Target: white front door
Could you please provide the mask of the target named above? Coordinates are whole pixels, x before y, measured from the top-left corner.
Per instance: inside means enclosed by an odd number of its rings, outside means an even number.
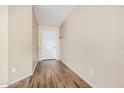
[[[43,39],[42,37],[43,43],[42,42],[43,46],[43,60],[48,59],[56,59],[57,55],[57,48],[56,50],[57,46],[57,40],[56,36],[57,38],[56,34],[57,35],[56,31],[43,31],[42,34]]]

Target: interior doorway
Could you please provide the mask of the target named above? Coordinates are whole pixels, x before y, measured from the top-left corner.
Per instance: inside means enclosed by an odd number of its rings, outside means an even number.
[[[57,35],[57,32],[55,31],[49,30],[46,30],[42,31],[42,39],[43,49],[42,47],[43,55],[43,60],[54,59],[58,58],[57,57],[57,37],[56,39]]]

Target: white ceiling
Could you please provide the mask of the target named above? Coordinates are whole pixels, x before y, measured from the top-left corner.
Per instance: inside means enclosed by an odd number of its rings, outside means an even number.
[[[74,9],[75,7],[76,6],[66,5],[37,5],[33,6],[33,7],[35,14],[38,24],[38,25],[47,26],[60,26],[64,21],[71,13]]]

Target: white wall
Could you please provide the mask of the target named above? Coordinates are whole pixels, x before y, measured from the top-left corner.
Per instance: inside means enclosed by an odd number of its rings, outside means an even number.
[[[90,84],[94,87],[124,87],[124,6],[80,6],[80,7],[76,9],[70,17],[64,23],[61,27],[60,35],[61,35],[65,36],[60,40],[61,51],[60,56],[61,56],[61,60],[73,70]]]
[[[9,17],[8,23],[9,37],[8,35],[9,49],[9,70],[8,68],[9,75],[8,73],[9,82],[12,82],[32,73],[32,6],[26,6],[20,5],[22,6],[7,6],[9,7],[8,10],[8,19]]]
[[[56,36],[57,42],[57,59],[59,59],[59,27],[54,27],[40,26],[39,24],[38,29],[38,59],[39,61],[43,60],[42,55],[42,51],[43,53],[42,48],[43,48],[42,43],[42,31],[44,30],[48,30],[57,31],[57,38]]]
[[[8,6],[2,6],[1,4],[0,9],[0,85],[7,84],[8,82]]]
[[[34,11],[32,11],[32,57],[33,65],[32,63],[33,71],[34,71],[36,66],[38,62],[38,26],[35,16]]]

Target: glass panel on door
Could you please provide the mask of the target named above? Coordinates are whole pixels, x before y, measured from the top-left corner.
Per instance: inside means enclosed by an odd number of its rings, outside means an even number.
[[[42,35],[43,39],[43,57],[44,61],[46,59],[56,59],[56,55],[57,51],[56,48],[57,44],[56,40],[57,42],[56,38],[57,40],[56,36],[56,34],[57,36],[56,31],[43,31],[43,35],[42,33],[43,37]]]

